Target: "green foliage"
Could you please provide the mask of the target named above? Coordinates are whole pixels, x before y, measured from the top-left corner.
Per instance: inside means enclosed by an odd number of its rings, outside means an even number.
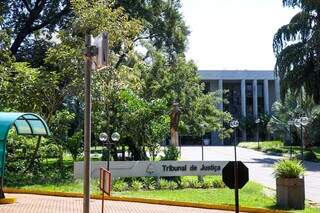
[[[131,189],[134,191],[138,191],[142,189],[143,187],[143,186],[142,182],[138,181],[139,180],[134,180],[131,184]]]
[[[304,168],[300,161],[296,160],[282,159],[284,160],[281,160],[274,165],[274,173],[273,173],[276,178],[299,178],[303,175],[304,171]]]
[[[114,191],[119,191],[119,192],[123,191],[127,191],[129,187],[128,186],[128,185],[124,180],[120,179],[119,180],[115,180],[113,183],[112,188]]]
[[[300,9],[298,13],[294,16],[292,18],[289,23],[281,27],[274,36],[273,45],[274,52],[277,59],[275,68],[276,74],[280,77],[281,82],[282,93],[284,97],[289,87],[293,91],[298,91],[302,87],[306,89],[306,94],[313,97],[316,104],[320,104],[320,87],[318,82],[320,81],[320,72],[318,60],[320,56],[319,53],[320,29],[319,27],[320,23],[319,19],[320,15],[319,11],[320,1],[283,0],[283,5],[286,7],[296,7]]]
[[[156,187],[156,181],[154,177],[146,177],[142,178],[142,180],[144,184],[144,188],[150,190],[154,190]]]
[[[76,161],[79,156],[83,151],[83,132],[81,130],[75,133],[74,133],[72,137],[68,138],[67,143],[65,145],[66,149],[70,152],[74,161]]]
[[[301,139],[301,133],[300,128],[297,128],[294,126],[289,127],[288,122],[289,120],[293,120],[303,115],[309,117],[310,121],[308,125],[303,129],[304,137],[304,143],[308,146],[319,143],[319,135],[318,130],[320,123],[320,119],[319,106],[315,105],[315,104],[311,97],[303,95],[301,96],[296,93],[292,92],[289,89],[283,102],[275,102],[272,107],[272,116],[268,124],[268,130],[272,133],[277,137],[286,142],[289,142],[291,136],[294,140],[296,136],[296,139]],[[287,134],[291,131],[292,135]]]
[[[304,152],[304,160],[311,161],[317,161],[317,155],[312,150],[308,150]],[[299,156],[299,159],[301,159],[301,153]]]
[[[225,188],[226,186],[222,179],[223,178],[219,178],[215,179],[212,179],[212,187],[215,188]]]
[[[212,187],[212,180],[207,180],[207,179],[203,181],[202,184],[202,188],[207,189]]]
[[[164,179],[160,179],[159,184],[160,189],[169,189],[170,182],[169,181]]]
[[[182,178],[180,185],[180,186],[182,189],[189,188],[190,187],[189,180]]]
[[[142,35],[138,37],[138,41],[143,41],[148,40],[150,44],[158,49],[163,49],[167,53],[173,58],[176,54],[180,54],[184,52],[186,47],[187,37],[189,33],[185,22],[181,13],[181,5],[180,1],[176,0],[166,1],[159,0],[147,1],[148,0],[135,1],[133,6],[132,0],[123,0],[119,1],[116,1],[114,5],[123,7],[131,18],[137,18],[141,20],[144,24]]]
[[[46,33],[46,37],[48,40],[52,38],[52,34],[56,28],[63,28],[69,19],[72,14],[70,10],[70,0],[52,0],[48,2],[40,0],[41,1],[20,1],[8,0],[2,10],[0,16],[2,15],[4,20],[2,25],[3,29],[11,32],[11,37],[14,38],[11,47],[11,51],[15,56],[21,44],[25,44],[27,46],[33,46],[35,40],[36,40],[40,37],[41,31]]]
[[[178,160],[180,156],[180,152],[178,148],[174,146],[168,146],[170,147],[166,147],[163,152],[164,155],[159,157],[161,161],[172,160]]]
[[[190,179],[189,182],[189,187],[192,188],[201,188],[202,187],[202,183],[196,179]]]
[[[168,185],[168,189],[173,190],[177,189],[178,188],[178,184],[174,181],[169,181]]]

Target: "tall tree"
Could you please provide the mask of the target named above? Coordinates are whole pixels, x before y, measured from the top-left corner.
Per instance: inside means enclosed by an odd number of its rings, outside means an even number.
[[[274,52],[277,59],[275,69],[276,73],[282,81],[282,95],[284,96],[289,87],[292,91],[296,91],[303,87],[305,88],[307,95],[313,96],[315,103],[320,104],[320,21],[320,1],[316,0],[283,0],[283,6],[288,7],[296,7],[302,10],[296,14],[287,25],[282,26],[277,32],[274,37],[273,44]]]
[[[35,34],[40,30],[51,32],[55,31],[57,26],[61,26],[64,22],[68,21],[68,17],[71,15],[70,0],[9,0],[0,3],[5,6],[4,9],[0,11],[2,16],[4,17],[4,22],[2,28],[11,29],[12,31],[13,42],[10,49],[13,55],[17,54],[18,50],[27,37]]]

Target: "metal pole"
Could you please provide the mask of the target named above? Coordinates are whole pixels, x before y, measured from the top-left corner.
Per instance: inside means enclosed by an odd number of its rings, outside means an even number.
[[[292,159],[292,142],[291,129],[291,125],[289,125],[289,133],[290,147],[290,159]]]
[[[202,162],[204,159],[204,147],[203,136],[203,132],[202,135],[202,144],[201,142],[202,146]]]
[[[109,168],[110,160],[110,144],[108,140],[107,143],[107,147],[108,151],[107,154],[108,152],[107,165],[107,170],[110,171],[110,166]]]
[[[83,203],[83,212],[85,213],[89,213],[90,209],[90,157],[91,135],[91,81],[91,71],[92,63],[91,56],[92,58],[91,49],[91,37],[89,33],[86,33],[85,38],[86,53],[85,68],[85,83],[84,87],[85,93],[85,105],[84,128],[84,181],[83,190],[84,194]]]
[[[259,136],[259,122],[257,125],[257,139],[258,145],[258,149],[260,149],[259,138],[260,134]]]
[[[235,159],[234,170],[234,174],[235,180],[234,178],[235,198],[235,212],[238,213],[239,213],[239,200],[238,183],[238,165],[237,156],[236,147],[237,143],[236,128],[234,130],[234,153]]]
[[[304,162],[304,147],[303,132],[303,128],[302,124],[300,124],[300,128],[301,140],[301,155],[302,165]]]

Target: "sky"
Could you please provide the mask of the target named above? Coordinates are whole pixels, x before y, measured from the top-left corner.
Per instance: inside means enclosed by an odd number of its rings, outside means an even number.
[[[282,7],[282,0],[181,0],[182,4],[182,12],[185,20],[191,31],[188,41],[187,57],[193,60],[197,64],[199,69],[216,70],[235,70],[274,70],[275,58],[273,53],[272,44],[273,37],[279,28],[290,21],[291,17],[299,11],[296,9]]]

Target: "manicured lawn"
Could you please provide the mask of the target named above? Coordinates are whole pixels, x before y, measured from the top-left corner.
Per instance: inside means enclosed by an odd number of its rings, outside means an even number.
[[[198,203],[211,204],[234,204],[234,191],[227,188],[219,188],[217,189],[191,189],[169,190],[138,191],[114,192],[113,195],[116,196],[120,196],[133,197],[155,199],[175,201],[182,201]],[[240,190],[240,202],[242,206],[252,207],[271,208],[274,204],[274,199],[264,194],[262,186],[258,184],[250,182],[244,188]]]
[[[256,142],[240,142],[238,146],[240,147],[252,149],[259,150],[263,152],[284,155],[289,155],[290,151],[290,146],[284,146],[283,142],[279,141],[264,141],[259,143],[260,147],[260,149],[258,149],[258,143]],[[319,162],[320,160],[320,147],[314,147],[310,149],[307,150],[314,152],[317,158],[312,160],[315,161]],[[292,146],[292,152],[293,156],[299,156],[300,154],[300,146]],[[305,160],[309,160],[311,159],[307,159]]]

